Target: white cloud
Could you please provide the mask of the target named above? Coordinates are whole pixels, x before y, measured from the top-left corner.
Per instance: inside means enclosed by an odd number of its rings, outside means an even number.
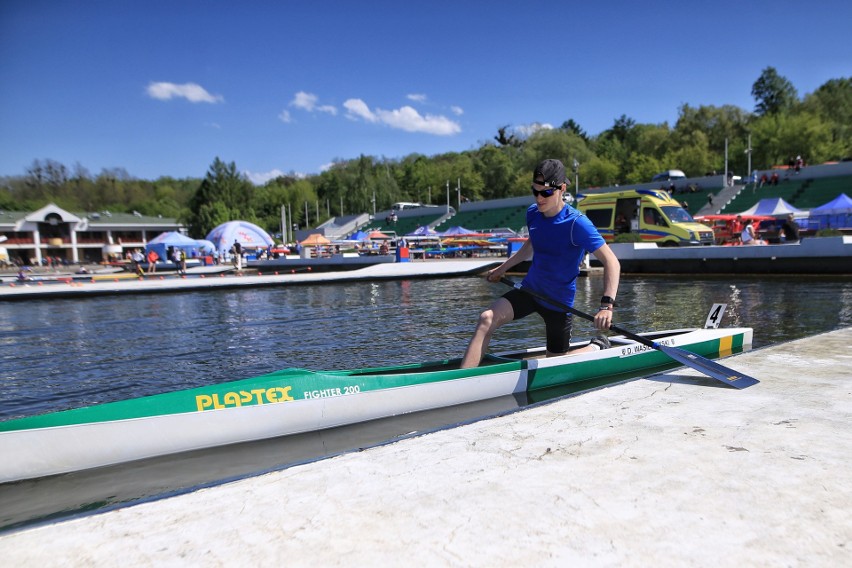
[[[194,83],[177,84],[166,82],[151,82],[146,89],[148,95],[152,98],[160,100],[169,100],[175,98],[183,98],[193,103],[205,102],[206,103],[213,103],[224,102],[224,98],[220,95],[212,95],[202,87]]]
[[[349,99],[342,104],[348,110],[347,117],[352,119],[361,118],[369,122],[377,122],[378,118],[369,108],[365,102],[359,99]]]
[[[289,111],[285,109],[278,116],[278,117],[281,121],[285,123],[289,123],[292,122],[291,116]]]
[[[452,112],[456,115],[460,117],[463,113],[464,115],[464,110],[460,107],[455,105],[450,107]]]
[[[258,186],[266,183],[271,180],[282,176],[300,178],[306,178],[305,174],[293,172],[286,173],[276,168],[266,172],[253,172],[246,170],[243,173],[251,183]]]
[[[412,107],[407,105],[395,110],[389,110],[377,109],[373,112],[366,103],[359,99],[348,99],[343,106],[348,110],[347,117],[353,120],[360,118],[368,122],[380,122],[394,128],[410,132],[420,132],[444,136],[458,134],[461,130],[459,124],[443,116],[435,115],[422,115]]]
[[[428,97],[424,94],[410,94],[406,96],[408,97],[407,98],[412,101],[422,103],[426,102],[427,98]]]
[[[257,172],[245,171],[243,172],[250,182],[256,185],[262,185],[274,178],[285,175],[280,169],[274,169],[268,172]]]
[[[295,93],[293,100],[288,104],[291,106],[309,112],[313,112],[315,111],[327,113],[333,115],[337,115],[337,108],[331,105],[317,105],[318,101],[318,97],[316,95],[302,91]]]
[[[551,130],[555,127],[548,123],[540,123],[536,122],[528,125],[522,125],[515,128],[516,131],[522,135],[527,137],[541,130]]]

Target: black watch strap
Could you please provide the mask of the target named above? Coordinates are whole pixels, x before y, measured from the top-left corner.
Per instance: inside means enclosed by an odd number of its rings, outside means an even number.
[[[602,296],[600,303],[603,305],[612,304],[610,305],[615,306],[617,305],[614,299],[608,296]]]

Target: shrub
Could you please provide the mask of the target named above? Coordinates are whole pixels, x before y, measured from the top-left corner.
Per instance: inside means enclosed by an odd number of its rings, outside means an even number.
[[[623,233],[616,236],[613,241],[615,243],[625,243],[642,242],[641,236],[637,233]]]
[[[821,229],[816,232],[815,237],[833,237],[842,236],[842,232],[836,229],[826,228],[828,229]]]

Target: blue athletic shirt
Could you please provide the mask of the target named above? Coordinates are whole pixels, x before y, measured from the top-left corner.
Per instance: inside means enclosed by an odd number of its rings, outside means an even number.
[[[529,236],[534,252],[528,272],[521,285],[573,307],[576,285],[576,278],[579,274],[579,266],[582,261],[586,251],[592,252],[604,245],[605,241],[589,219],[567,204],[555,217],[545,217],[538,209],[537,205],[533,204],[527,209],[526,218]],[[560,311],[565,311],[556,307],[540,302],[543,306]]]

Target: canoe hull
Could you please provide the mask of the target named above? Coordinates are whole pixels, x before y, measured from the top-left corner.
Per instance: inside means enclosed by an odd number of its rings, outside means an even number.
[[[459,370],[457,360],[396,367],[357,370],[316,372],[292,368],[253,379],[89,407],[0,423],[0,483],[34,478],[189,451],[314,431],[386,417],[439,408],[614,375],[641,375],[642,371],[672,363],[664,354],[631,341],[614,339],[613,349],[575,356],[530,360],[522,356],[541,351],[489,357],[477,370]],[[713,330],[678,330],[662,340],[711,358],[751,346],[752,329],[744,328]]]

